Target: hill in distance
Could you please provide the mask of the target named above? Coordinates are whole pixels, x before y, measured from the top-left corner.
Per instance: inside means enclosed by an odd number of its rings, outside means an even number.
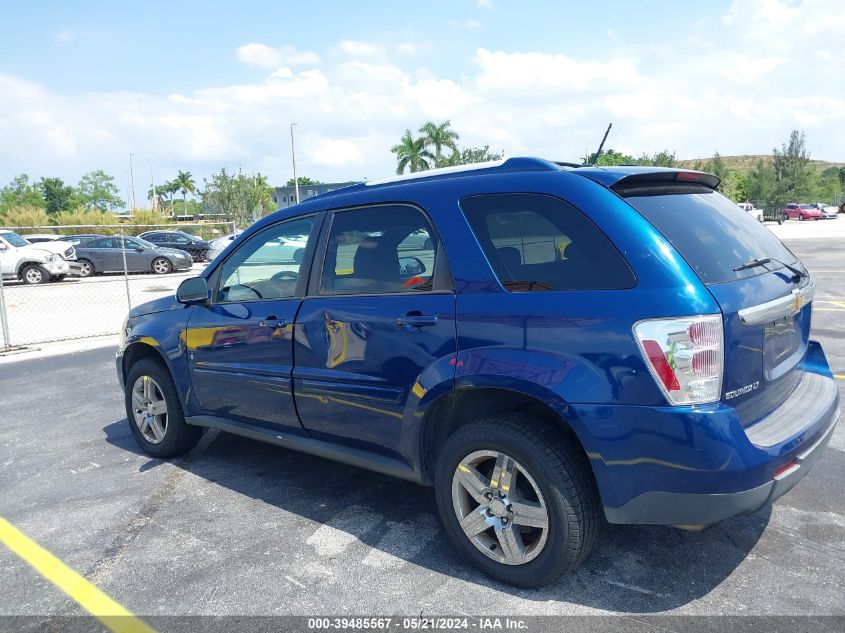
[[[721,156],[722,161],[728,168],[741,174],[748,174],[760,158],[766,163],[771,164],[773,159],[771,154],[763,155],[751,155]],[[820,173],[832,168],[838,169],[845,166],[845,162],[834,162],[812,159],[810,161],[811,167]],[[694,168],[696,163],[706,164],[712,157],[703,157],[694,159],[684,159],[678,160],[679,166],[686,168]]]

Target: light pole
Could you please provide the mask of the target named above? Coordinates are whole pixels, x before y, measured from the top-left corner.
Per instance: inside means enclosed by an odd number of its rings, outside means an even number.
[[[130,176],[130,190],[131,206],[131,210],[134,211],[136,207],[136,203],[134,185],[134,175],[132,157],[133,159],[134,154],[130,152],[129,157],[129,164],[130,168],[129,172]]]
[[[153,208],[154,212],[158,212],[158,196],[155,184],[154,173],[152,166],[150,170],[151,172],[151,181],[153,201]]]
[[[293,129],[296,123],[290,123],[291,145],[293,169],[295,192],[295,197],[297,205],[300,201],[300,197],[298,184],[298,180],[296,170],[295,154],[294,135],[294,131]]]

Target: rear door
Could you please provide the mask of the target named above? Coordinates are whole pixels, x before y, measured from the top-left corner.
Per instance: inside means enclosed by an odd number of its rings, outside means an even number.
[[[230,254],[213,276],[213,295],[210,304],[195,307],[190,317],[185,339],[194,394],[203,413],[292,432],[302,431],[291,396],[291,372],[293,364],[293,326],[307,280],[300,264],[272,257],[275,241],[294,235],[310,236],[309,245],[318,229],[318,216],[305,216],[273,225],[251,237]]]
[[[800,380],[799,364],[806,354],[809,336],[813,285],[802,264],[768,229],[723,196],[707,187],[690,185],[666,187],[634,187],[621,190],[621,194],[667,238],[695,271],[719,304],[723,312],[725,345],[725,368],[721,399],[736,408],[743,425],[752,424],[783,402]]]
[[[325,254],[297,318],[294,351],[296,362],[293,374],[295,400],[303,425],[312,435],[330,441],[395,456],[400,455],[405,407],[421,376],[436,361],[456,352],[455,297],[446,257],[429,219],[419,207],[402,204],[388,204],[336,211],[320,250]]]

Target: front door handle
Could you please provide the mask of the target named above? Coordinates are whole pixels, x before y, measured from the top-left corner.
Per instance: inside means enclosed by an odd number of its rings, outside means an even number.
[[[260,321],[259,324],[260,327],[266,327],[274,329],[283,328],[287,326],[288,322],[283,319],[278,319],[274,317],[267,317],[269,318]]]
[[[437,315],[406,315],[396,318],[396,324],[400,327],[402,327],[409,331],[416,331],[423,327],[433,326],[437,324]]]

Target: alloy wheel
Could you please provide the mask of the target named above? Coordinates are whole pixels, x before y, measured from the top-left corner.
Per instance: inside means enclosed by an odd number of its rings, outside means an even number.
[[[458,522],[465,535],[477,549],[493,560],[506,565],[521,565],[533,560],[541,553],[547,542],[549,530],[549,515],[545,501],[535,480],[524,467],[511,457],[502,452],[483,450],[468,454],[458,465],[452,478],[452,503]]]
[[[160,274],[165,274],[170,272],[171,266],[167,260],[163,258],[157,258],[153,263],[153,269],[155,273]]]
[[[137,378],[132,389],[132,405],[134,421],[144,439],[153,444],[157,444],[164,440],[167,430],[167,405],[162,390],[156,381],[151,376],[143,375]]]
[[[25,273],[25,281],[30,284],[38,284],[42,282],[43,276],[42,272],[38,268],[32,267],[27,269]]]

